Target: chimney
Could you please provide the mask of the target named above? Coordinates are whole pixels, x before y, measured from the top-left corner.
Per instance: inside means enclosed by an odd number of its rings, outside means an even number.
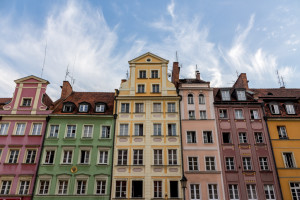
[[[61,99],[65,99],[66,98],[73,92],[72,87],[68,81],[63,81],[63,86],[60,87],[62,88],[61,95]]]
[[[179,76],[180,70],[179,63],[177,62],[173,62],[172,78],[172,82],[177,88],[177,86],[179,82]]]
[[[200,80],[200,73],[197,69],[195,72],[196,76],[196,80]]]
[[[249,90],[248,83],[249,81],[247,79],[246,73],[241,73],[238,78],[234,85],[233,84],[233,88],[246,88],[244,89]]]
[[[121,84],[127,81],[127,79],[121,79]]]

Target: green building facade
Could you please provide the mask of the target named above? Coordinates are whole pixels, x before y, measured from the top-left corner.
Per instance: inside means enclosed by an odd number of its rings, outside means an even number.
[[[54,110],[48,122],[37,178],[34,195],[34,199],[105,199],[110,199],[113,148],[114,128],[114,117],[113,113],[114,97],[114,93],[90,92],[73,92],[72,88],[68,82],[64,82],[61,98],[54,104]]]

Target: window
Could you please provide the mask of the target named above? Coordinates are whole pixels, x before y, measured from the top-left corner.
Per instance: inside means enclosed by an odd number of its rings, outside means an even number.
[[[242,158],[243,164],[243,169],[246,170],[252,170],[251,159],[250,157],[244,157]]]
[[[128,153],[127,152],[129,151],[125,150],[118,150],[118,165],[127,165],[127,155]]]
[[[146,71],[144,70],[140,70],[139,73],[139,78],[144,78],[142,79],[146,78]]]
[[[258,110],[250,110],[250,118],[253,119],[259,119],[259,117]]]
[[[35,163],[36,153],[38,151],[34,150],[27,150],[26,158],[25,163],[30,164],[31,164]]]
[[[207,119],[206,112],[205,110],[200,110],[200,119],[205,120],[203,119]]]
[[[102,195],[106,194],[106,180],[97,180],[96,183],[96,194],[98,195]]]
[[[205,98],[203,94],[200,94],[199,97],[199,104],[205,104]]]
[[[256,132],[254,133],[255,137],[256,143],[264,143],[262,132]]]
[[[45,195],[48,194],[49,190],[50,182],[47,180],[40,180],[39,194],[41,195]]]
[[[102,133],[101,138],[110,138],[110,126],[102,126]]]
[[[300,183],[298,182],[291,182],[290,185],[292,196],[293,200],[299,200],[300,198]]]
[[[75,138],[76,130],[76,125],[67,125],[67,133],[66,137],[69,138]]]
[[[271,200],[275,199],[275,196],[274,189],[273,185],[264,185],[265,196],[267,200]]]
[[[86,193],[87,181],[85,180],[77,180],[77,190],[76,194],[80,195],[84,195]]]
[[[213,143],[212,131],[203,131],[203,136],[204,142],[205,144],[212,143]]]
[[[230,134],[229,132],[224,132],[222,133],[223,137],[223,143],[226,144],[231,143],[231,139]]]
[[[71,150],[64,150],[63,153],[63,158],[62,163],[65,164],[71,164],[72,162],[72,157],[73,151]]]
[[[292,104],[285,104],[287,114],[295,114],[295,112],[294,105]]]
[[[248,198],[250,200],[255,200],[257,199],[256,186],[257,185],[251,184],[247,184],[246,188],[247,186],[247,190]]]
[[[1,123],[0,126],[0,135],[7,135],[8,131],[9,123]]]
[[[63,107],[63,112],[73,112],[74,104],[72,103],[65,103]]]
[[[239,141],[242,145],[242,143],[247,143],[247,134],[245,132],[241,132],[240,134],[239,132]]]
[[[108,164],[108,151],[100,150],[99,153],[99,162],[97,163],[102,164]]]
[[[82,164],[89,164],[90,152],[89,150],[81,150],[80,156],[80,160],[79,163]]]
[[[243,114],[243,113],[242,109],[235,109],[235,119],[244,119]]]
[[[79,112],[88,112],[88,106],[89,108],[88,104],[80,104],[79,107]]]
[[[10,150],[9,155],[8,163],[13,164],[17,163],[19,154],[19,150],[15,150],[17,149],[13,150]]]
[[[268,164],[267,157],[261,157],[259,158],[260,168],[262,170],[269,170]]]
[[[195,119],[195,111],[194,110],[190,110],[189,113],[189,119]]]
[[[187,131],[187,143],[197,143],[196,138],[196,132],[194,131]]]
[[[58,194],[62,195],[66,195],[67,194],[68,186],[68,180],[59,180],[58,183]]]
[[[130,108],[130,104],[128,103],[122,103],[121,106],[121,113],[129,113]]]
[[[205,157],[206,166],[206,170],[208,171],[212,171],[216,170],[215,165],[215,158],[213,157]]]
[[[168,152],[168,164],[171,165],[177,165],[177,150],[175,149],[169,149]]]
[[[168,136],[176,136],[176,124],[168,124]]]
[[[191,199],[194,200],[200,200],[200,185],[198,184],[190,184],[190,191]]]
[[[240,101],[245,101],[246,99],[246,95],[244,90],[238,90],[236,91],[237,95],[237,99]]]
[[[162,181],[154,181],[154,198],[162,198]]]
[[[234,157],[227,157],[225,158],[226,162],[226,170],[235,170],[235,168]]]
[[[155,93],[159,93],[159,84],[153,84],[152,87],[152,92]]]
[[[284,126],[277,126],[278,133],[279,135],[279,139],[288,139],[287,134],[286,127]]]
[[[178,198],[179,197],[178,194],[178,181],[170,181],[170,196],[171,200],[173,198]]]
[[[134,135],[137,136],[143,136],[143,124],[135,124],[135,128]]]
[[[8,195],[10,191],[11,186],[11,182],[13,181],[7,180],[2,180],[1,189],[1,195]]]
[[[44,164],[53,164],[54,162],[55,151],[53,150],[46,150],[46,152]]]
[[[139,84],[138,87],[138,93],[145,93],[145,85],[141,84]]]
[[[135,106],[135,112],[138,113],[143,113],[144,111],[144,104],[142,103],[136,103]]]
[[[155,149],[154,152],[154,165],[162,165],[163,164],[162,155],[162,150],[160,149]]]
[[[28,194],[28,193],[30,182],[29,180],[23,180],[21,181],[20,182],[19,189],[19,193],[17,194],[21,195],[25,195]]]
[[[215,200],[219,199],[218,197],[218,193],[217,184],[208,184],[209,199],[210,200]]]
[[[154,103],[153,106],[153,112],[161,112],[161,103]]]
[[[175,103],[168,103],[168,112],[176,112],[175,105]]]
[[[24,98],[22,104],[22,106],[27,106],[27,107],[31,106],[31,98]]]
[[[220,109],[219,112],[219,118],[223,119],[228,118],[227,111],[227,109]]]
[[[84,125],[84,131],[83,138],[91,138],[93,133],[93,126],[91,125]]]
[[[194,104],[193,94],[192,96],[192,94],[188,94],[188,104]]]
[[[143,150],[133,150],[133,165],[143,165]]]
[[[58,137],[59,129],[59,125],[50,125],[50,130],[49,137],[57,138]]]
[[[239,200],[239,198],[238,185],[233,184],[229,184],[229,194],[230,200]]]
[[[158,70],[151,70],[151,78],[158,78]]]
[[[272,114],[280,114],[280,112],[279,107],[277,103],[272,103],[268,106],[270,106],[270,110]]]
[[[143,181],[137,180],[132,180],[132,198],[139,198],[137,197],[142,198],[143,196]]]
[[[222,101],[230,101],[230,95],[229,90],[223,90],[221,91]]]
[[[157,136],[161,136],[161,124],[153,124],[153,135]]]
[[[101,113],[105,112],[105,106],[106,108],[105,104],[96,104],[95,112],[101,112]]]
[[[188,161],[189,171],[198,171],[199,170],[198,167],[198,158],[196,157],[188,157]]]
[[[15,135],[24,135],[25,133],[25,128],[26,124],[24,123],[18,123],[17,122],[16,127]]]
[[[120,136],[128,136],[128,124],[120,124]]]
[[[126,181],[116,181],[116,187],[115,198],[126,198],[126,189],[127,191],[126,186]]]
[[[286,152],[284,153],[283,154],[284,161],[285,165],[285,168],[295,168],[296,166],[294,159],[294,157],[292,153],[290,152]]]

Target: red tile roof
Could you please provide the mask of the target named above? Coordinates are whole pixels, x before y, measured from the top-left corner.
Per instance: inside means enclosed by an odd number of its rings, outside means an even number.
[[[0,98],[0,110],[2,110],[4,105],[5,105],[13,99],[11,98]]]

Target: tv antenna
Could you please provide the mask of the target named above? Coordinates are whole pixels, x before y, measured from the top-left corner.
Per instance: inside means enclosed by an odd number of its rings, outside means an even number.
[[[281,76],[282,83],[282,87],[285,87],[285,83],[283,79],[283,76]]]
[[[126,76],[127,81],[129,78],[129,74],[127,69]]]
[[[66,81],[68,76],[71,80],[71,85],[73,86],[75,82],[75,80],[71,74],[70,76],[69,65],[70,64],[68,64],[65,77],[65,81]]]
[[[196,72],[198,69],[198,67],[196,63]]]
[[[236,69],[236,73],[238,79],[239,76],[239,73]]]
[[[41,75],[41,79],[43,77],[43,73],[45,65],[46,56],[47,48],[47,40],[46,42],[44,56],[43,65]]]
[[[280,87],[284,86],[283,79],[281,75],[281,78],[280,78],[278,70],[276,70],[277,77],[278,81]]]

